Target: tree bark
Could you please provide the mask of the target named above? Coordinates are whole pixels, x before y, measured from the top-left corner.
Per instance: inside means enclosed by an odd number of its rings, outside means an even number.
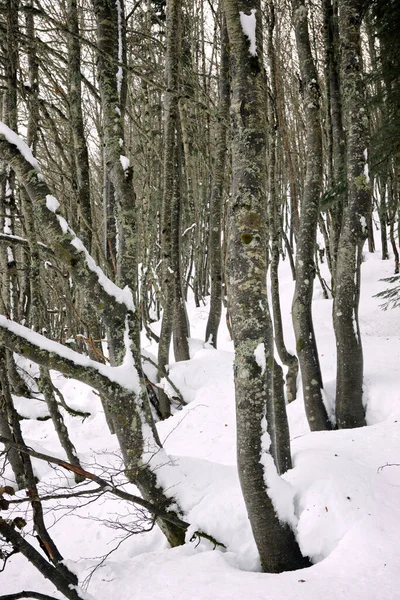
[[[362,249],[367,236],[367,230],[371,206],[371,191],[368,174],[367,137],[368,125],[362,69],[361,42],[360,31],[362,15],[363,0],[345,0],[340,4],[339,19],[339,27],[341,43],[341,87],[347,146],[346,162],[347,166],[347,205],[344,211],[343,226],[340,238],[337,263],[337,284],[333,310],[333,319],[337,348],[337,372],[336,415],[338,428],[351,428],[365,425],[365,413],[362,400],[363,368],[363,355],[358,316],[362,254]]]
[[[264,69],[262,58],[262,26],[260,2],[225,0],[224,7],[230,46],[232,98],[231,108],[232,128],[232,196],[228,229],[227,288],[235,351],[234,375],[237,419],[237,444],[239,477],[247,510],[263,568],[269,572],[279,572],[304,567],[308,562],[302,556],[292,531],[288,525],[280,522],[268,492],[269,481],[264,479],[266,475],[260,458],[273,462],[270,452],[270,443],[262,443],[270,432],[270,440],[274,438],[273,420],[274,379],[273,336],[266,289],[267,263],[266,194],[266,138]],[[243,31],[240,19],[248,16],[256,39],[249,40]]]
[[[221,34],[221,53],[219,71],[219,101],[216,128],[216,154],[214,163],[212,187],[210,206],[210,226],[209,243],[211,287],[210,296],[210,308],[206,331],[205,340],[210,343],[216,348],[218,331],[221,318],[222,302],[222,257],[221,236],[223,197],[227,148],[227,133],[229,114],[230,95],[228,41],[225,19],[222,17]]]
[[[286,393],[288,402],[295,400],[297,393],[297,378],[299,366],[297,357],[287,350],[284,339],[281,310],[278,272],[282,239],[280,221],[280,209],[278,201],[276,168],[277,140],[277,128],[278,124],[277,107],[276,62],[275,48],[273,39],[275,24],[275,8],[273,2],[270,2],[267,18],[268,30],[267,52],[270,69],[271,91],[269,105],[269,170],[268,174],[269,196],[269,231],[271,243],[270,275],[271,285],[271,301],[273,312],[274,333],[276,349],[282,362],[288,369],[286,380]],[[286,471],[291,462],[285,459]]]
[[[300,227],[297,240],[296,265],[296,283],[292,309],[292,316],[296,339],[296,346],[300,365],[306,414],[311,431],[329,429],[331,425],[323,402],[322,393],[323,384],[312,317],[312,298],[315,273],[314,254],[319,211],[319,200],[322,189],[322,146],[318,76],[311,51],[308,28],[307,10],[304,0],[292,0],[296,38],[304,97],[303,101],[307,133],[307,167],[304,194],[301,210]]]

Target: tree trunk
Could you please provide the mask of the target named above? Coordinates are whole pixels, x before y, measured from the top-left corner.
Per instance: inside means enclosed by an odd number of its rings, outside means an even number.
[[[333,320],[337,346],[337,374],[336,413],[338,428],[351,428],[365,425],[365,413],[362,400],[363,370],[363,353],[358,318],[362,250],[367,234],[368,221],[371,209],[371,192],[368,173],[367,138],[368,125],[362,67],[360,28],[363,0],[345,0],[340,4],[339,19],[339,27],[341,43],[341,87],[347,143],[347,179],[348,201],[344,211],[343,226],[340,238],[337,263],[337,284],[333,310]]]
[[[281,361],[288,369],[286,380],[286,387],[287,401],[290,402],[296,399],[297,391],[297,378],[299,367],[297,357],[287,351],[284,339],[281,310],[278,272],[282,239],[280,221],[280,209],[278,201],[276,168],[277,140],[277,126],[278,122],[277,111],[276,59],[275,49],[273,40],[275,21],[275,11],[273,2],[269,4],[268,23],[268,40],[267,51],[270,67],[271,89],[271,96],[269,104],[269,199],[270,206],[269,211],[269,230],[271,241],[271,261],[270,268],[271,290],[271,300],[273,315],[275,345]],[[286,466],[289,461],[285,460]]]
[[[307,135],[307,168],[304,195],[301,210],[300,227],[297,242],[296,265],[296,283],[292,309],[293,324],[296,337],[296,346],[300,365],[306,414],[311,431],[329,429],[331,425],[323,402],[322,393],[323,384],[312,318],[312,298],[315,273],[314,254],[319,211],[319,200],[322,188],[322,143],[321,132],[318,77],[311,51],[308,29],[307,11],[304,0],[292,0],[296,38],[304,97],[304,107]]]
[[[178,170],[177,142],[178,116],[178,96],[180,73],[181,25],[181,13],[182,9],[181,0],[168,0],[167,7],[166,72],[166,82],[167,88],[164,98],[164,146],[163,169],[163,193],[161,223],[162,262],[161,267],[161,285],[163,300],[163,315],[158,356],[158,363],[162,373],[169,361],[169,352],[172,333],[175,331],[180,345],[177,358],[182,359],[189,359],[188,337],[190,332],[181,330],[184,325],[182,314],[182,305],[184,301],[180,279],[181,275],[172,265],[181,259],[177,254],[180,235],[179,201],[175,194],[179,193],[181,174]],[[159,395],[161,415],[166,419],[170,414],[170,405],[169,400],[164,392],[160,391]],[[175,330],[174,317],[179,319],[180,328]]]
[[[227,151],[226,142],[229,113],[230,93],[228,47],[228,40],[225,19],[222,17],[221,36],[221,53],[219,73],[219,95],[218,118],[216,126],[216,155],[214,165],[210,209],[210,229],[209,244],[211,285],[210,308],[205,337],[206,341],[217,347],[217,335],[221,317],[222,301],[222,258],[221,235],[223,199],[226,157]]]
[[[264,71],[262,59],[262,21],[259,1],[238,2],[234,0],[225,0],[224,7],[230,45],[232,98],[231,110],[232,124],[232,196],[228,229],[227,272],[228,299],[235,351],[234,375],[236,403],[238,468],[242,492],[263,568],[270,573],[300,568],[309,563],[302,556],[293,533],[288,524],[280,522],[268,492],[270,482],[259,459],[266,461],[275,469],[270,451],[270,442],[274,436],[273,423],[274,376],[273,335],[266,290],[267,261],[266,251],[267,243],[265,194],[266,190],[266,140]],[[246,16],[255,36],[250,41],[245,34],[241,25]],[[269,442],[267,428],[270,434]]]

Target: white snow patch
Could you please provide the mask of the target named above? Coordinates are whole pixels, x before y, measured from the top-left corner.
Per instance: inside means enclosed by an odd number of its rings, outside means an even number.
[[[262,376],[265,372],[266,368],[266,362],[265,347],[264,343],[259,343],[255,350],[254,351],[254,356],[257,364],[260,368],[262,373]]]
[[[124,388],[137,394],[141,392],[139,377],[135,367],[131,347],[131,342],[127,325],[124,334],[124,340],[126,352],[123,362],[120,366],[114,367],[97,362],[57,342],[50,340],[42,335],[11,320],[4,316],[0,315],[0,327],[9,331],[28,341],[30,343],[39,348],[55,354],[72,362],[78,366],[93,368],[100,374]]]
[[[294,528],[297,523],[297,519],[294,512],[294,500],[295,490],[292,485],[279,476],[273,459],[270,453],[271,439],[267,429],[267,422],[264,416],[262,423],[261,448],[260,462],[264,469],[264,481],[267,488],[268,495],[274,507],[276,513],[280,521],[290,524]]]
[[[364,173],[367,183],[370,183],[369,169],[368,160],[368,152],[367,148],[365,148],[363,153],[365,161],[364,168]]]
[[[128,171],[126,170],[129,169],[130,163],[129,158],[123,155],[120,155],[120,162],[124,171]]]
[[[51,212],[56,213],[60,206],[60,205],[58,201],[54,196],[49,194],[50,195],[46,195],[46,206]]]
[[[250,43],[249,49],[249,53],[253,56],[257,56],[256,39],[256,9],[251,9],[251,14],[247,15],[241,11],[239,12],[240,16],[240,21],[243,33],[248,39]]]
[[[186,228],[183,232],[181,237],[183,237],[189,232],[195,228],[197,224],[195,223],[192,224],[192,225]]]
[[[17,148],[24,157],[32,166],[36,170],[40,172],[40,168],[38,163],[36,159],[33,155],[31,150],[27,144],[12,130],[6,125],[2,122],[0,122],[0,134],[4,135],[8,142],[12,144],[17,147]]]
[[[367,232],[367,222],[365,216],[361,216],[360,219],[361,226],[363,234]]]

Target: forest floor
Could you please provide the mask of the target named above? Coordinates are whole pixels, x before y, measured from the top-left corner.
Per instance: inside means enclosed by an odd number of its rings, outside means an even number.
[[[363,600],[400,599],[400,309],[381,311],[382,300],[373,297],[387,285],[379,280],[393,274],[393,260],[382,262],[379,253],[364,252],[360,320],[365,358],[365,398],[368,427],[355,430],[309,433],[299,389],[299,398],[288,407],[294,468],[284,476],[286,493],[297,519],[296,535],[303,552],[312,558],[314,565],[309,569],[276,575],[262,574],[240,491],[236,468],[232,343],[223,322],[216,351],[203,343],[208,307],[189,304],[191,361],[171,365],[170,375],[189,405],[158,426],[160,435],[176,467],[176,478],[170,490],[179,498],[193,527],[210,533],[226,546],[226,550],[215,549],[210,542],[195,540],[175,549],[168,549],[158,528],[135,535],[134,526],[149,525],[133,506],[106,494],[93,503],[87,499],[45,502],[48,526],[69,566],[77,573],[87,596],[99,600],[127,598],[131,600],[279,600]],[[88,387],[53,372],[53,380],[72,407],[92,413],[86,420],[66,416],[66,422],[83,465],[106,477],[113,473],[116,481],[120,480],[121,463],[115,438],[108,433],[99,399]],[[332,302],[324,299],[316,281],[313,309],[327,405],[331,411],[335,388],[335,344],[331,318]],[[21,555],[12,556],[0,576],[0,595],[29,589],[60,597],[51,585]],[[63,456],[51,422],[29,419],[21,421],[27,444],[46,453]],[[287,347],[295,346],[291,325],[290,310],[293,288],[287,260],[280,267],[281,294]],[[43,491],[51,492],[59,484],[68,492],[73,483],[69,476],[45,463],[33,460]],[[34,418],[47,412],[42,401],[16,399],[19,413]],[[155,347],[144,338],[145,351],[155,354]],[[34,365],[23,363],[26,368],[34,369]]]

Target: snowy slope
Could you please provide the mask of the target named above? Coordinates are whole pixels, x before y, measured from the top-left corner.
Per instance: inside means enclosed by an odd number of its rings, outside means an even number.
[[[173,460],[175,472],[173,492],[178,496],[194,529],[200,528],[211,533],[227,547],[226,551],[215,550],[209,542],[189,542],[183,547],[170,550],[158,530],[143,534],[132,534],[124,541],[128,529],[141,518],[133,507],[104,495],[94,503],[87,499],[46,502],[47,522],[60,550],[79,575],[81,584],[97,600],[127,597],[137,600],[210,600],[263,600],[267,598],[349,600],[400,599],[400,465],[400,367],[400,310],[382,312],[374,295],[386,285],[378,280],[392,273],[392,262],[381,262],[378,254],[365,253],[360,319],[365,355],[365,391],[368,427],[359,430],[309,433],[300,399],[289,407],[294,467],[285,477],[293,499],[297,521],[297,536],[303,551],[316,562],[310,569],[278,575],[262,574],[239,487],[235,463],[235,421],[232,370],[233,353],[226,327],[222,325],[217,352],[203,343],[208,308],[189,306],[192,330],[191,361],[171,365],[170,375],[189,404],[167,421],[159,424],[160,436]],[[52,378],[72,406],[92,413],[85,421],[65,416],[72,438],[83,463],[103,476],[111,473],[121,480],[121,466],[116,439],[108,434],[98,397],[86,386],[54,374]],[[317,285],[315,290],[314,317],[327,401],[334,397],[335,365],[335,347],[331,318],[332,302],[324,300]],[[24,559],[17,555],[9,560],[5,571],[0,574],[1,594],[31,589],[59,597],[51,584],[43,579]],[[49,421],[24,420],[22,424],[27,443],[50,454],[63,456]],[[287,345],[294,348],[290,319],[290,306],[293,288],[288,263],[281,264],[281,290]],[[74,482],[62,472],[36,460],[34,464],[44,489],[50,492],[55,481],[61,480],[66,493]],[[20,414],[42,415],[46,412],[38,401],[18,399]],[[154,346],[146,341],[146,351],[155,353]],[[112,528],[118,521],[126,530]]]

